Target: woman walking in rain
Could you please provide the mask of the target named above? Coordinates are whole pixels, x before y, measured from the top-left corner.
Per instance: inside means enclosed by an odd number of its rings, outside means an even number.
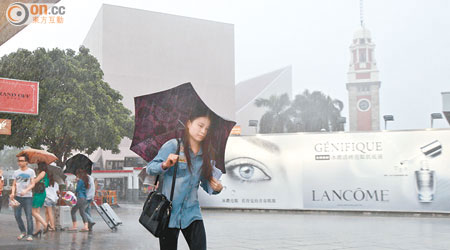
[[[33,189],[32,215],[35,219],[35,225],[36,232],[32,233],[34,237],[40,237],[43,232],[45,234],[49,229],[49,224],[44,220],[40,214],[40,209],[44,204],[46,197],[46,193],[45,189],[49,186],[49,182],[53,180],[51,174],[47,173],[47,165],[44,162],[38,163],[38,167],[36,170],[37,177],[35,179],[35,185]],[[40,230],[40,224],[43,224],[44,230]]]
[[[85,169],[76,169],[76,175],[78,179],[76,188],[75,193],[77,198],[77,202],[75,206],[71,210],[71,214],[73,225],[68,231],[78,231],[77,226],[76,213],[78,209],[84,225],[80,232],[89,232],[88,219],[85,213],[86,208],[88,205],[86,198],[87,198],[86,190],[89,189],[89,179]]]
[[[198,192],[199,184],[208,194],[218,194],[224,188],[218,179],[213,177],[213,172],[220,171],[212,165],[213,161],[211,153],[211,147],[208,138],[213,127],[210,111],[205,107],[203,108],[195,108],[192,112],[186,124],[185,132],[179,143],[174,139],[170,140],[163,145],[154,159],[148,164],[147,169],[148,174],[153,175],[163,175],[162,192],[166,197],[169,197],[172,184],[172,179],[174,172],[174,166],[178,161],[178,166],[170,219],[168,227],[164,235],[159,238],[160,245],[160,249],[165,250],[169,250],[177,249],[177,244],[179,232],[181,230],[190,248],[190,249],[203,250],[207,248],[206,234],[203,222],[198,199]],[[180,154],[176,154],[179,145],[180,147]]]
[[[44,202],[45,212],[46,221],[49,225],[49,230],[51,231],[55,231],[55,220],[53,210],[54,206],[55,207],[58,200],[59,186],[59,184],[51,178],[50,177],[49,185],[46,189],[46,197]]]

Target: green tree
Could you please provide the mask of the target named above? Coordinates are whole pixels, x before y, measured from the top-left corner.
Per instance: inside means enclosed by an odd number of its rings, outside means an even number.
[[[306,89],[302,94],[296,95],[292,103],[291,109],[293,114],[295,126],[291,129],[291,132],[311,132],[320,131],[324,129],[327,131],[340,131],[344,130],[344,124],[340,122],[341,118],[341,112],[343,108],[343,104],[340,100],[332,98],[319,91],[310,92]]]
[[[261,117],[259,124],[260,127],[259,132],[262,133],[281,133],[288,132],[289,128],[292,127],[291,116],[291,111],[290,106],[291,102],[289,98],[288,94],[283,94],[279,96],[273,95],[268,98],[270,99],[259,98],[255,100],[255,105],[258,107],[263,107],[267,108],[267,112]]]
[[[344,131],[344,124],[340,122],[342,118],[341,113],[343,106],[342,101],[327,96],[319,91],[310,92],[306,89],[302,94],[296,95],[294,100],[290,102],[288,94],[283,94],[279,96],[273,95],[268,99],[258,98],[255,102],[256,107],[265,107],[267,110],[260,119],[260,133],[272,133],[295,132],[314,132],[323,130],[330,131]]]
[[[122,97],[119,92],[113,89],[103,79],[103,73],[96,58],[90,54],[88,48],[81,46],[78,53],[69,49],[65,50],[57,49],[47,50],[43,48],[39,48],[33,51],[22,49],[2,57],[0,61],[0,77],[35,81],[39,81],[39,115],[7,114],[2,114],[2,118],[12,119],[12,134],[8,136],[0,135],[0,150],[6,145],[18,147],[29,146],[35,148],[44,148],[58,157],[57,165],[62,165],[71,155],[74,150],[90,154],[98,148],[119,152],[118,145],[124,136],[131,137],[134,123],[130,111],[121,104]]]

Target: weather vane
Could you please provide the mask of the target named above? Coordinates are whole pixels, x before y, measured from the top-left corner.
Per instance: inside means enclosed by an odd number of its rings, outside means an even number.
[[[360,19],[361,27],[365,28],[364,27],[363,12],[363,0],[360,0]]]

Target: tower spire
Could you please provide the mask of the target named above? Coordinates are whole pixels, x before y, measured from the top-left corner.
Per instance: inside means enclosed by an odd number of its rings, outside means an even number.
[[[349,66],[347,87],[349,100],[348,104],[349,112],[349,127],[350,131],[375,131],[380,129],[379,91],[381,84],[379,77],[379,73],[374,55],[375,45],[372,40],[371,35],[369,30],[365,28],[363,8],[363,4],[364,0],[359,0],[360,8],[360,23],[361,27],[354,33],[350,50],[350,62]]]
[[[364,24],[363,13],[363,0],[360,0],[360,19],[361,27],[364,28]]]

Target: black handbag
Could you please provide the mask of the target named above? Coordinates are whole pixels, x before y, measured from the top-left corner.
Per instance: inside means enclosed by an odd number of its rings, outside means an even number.
[[[36,183],[35,182],[35,186],[32,188],[32,192],[36,194],[41,193],[43,193],[45,190],[45,184],[42,182],[40,181]]]
[[[174,171],[170,196],[170,200],[164,195],[158,191],[154,191],[149,194],[144,204],[143,209],[139,221],[146,229],[156,237],[162,236],[167,229],[169,224],[172,207],[172,203],[173,197],[177,171],[178,167],[178,161],[174,167]],[[179,154],[180,150],[180,144],[177,138],[178,145],[176,154]],[[155,186],[157,184],[159,177],[158,175],[155,182]]]

